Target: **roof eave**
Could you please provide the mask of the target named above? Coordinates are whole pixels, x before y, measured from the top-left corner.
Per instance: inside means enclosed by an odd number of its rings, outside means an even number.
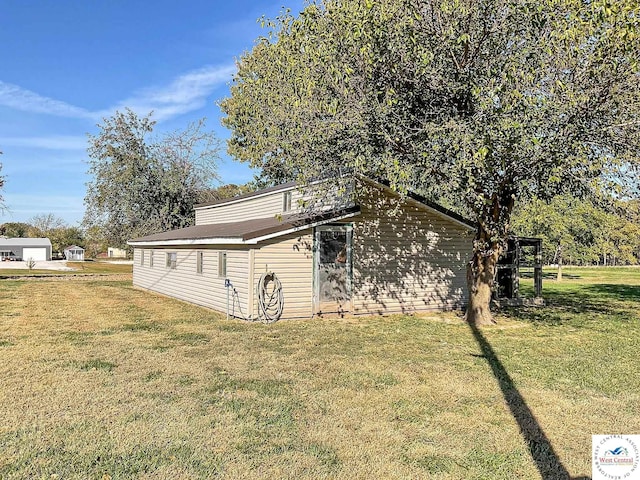
[[[262,236],[250,239],[256,243],[280,236],[298,232],[307,229],[353,217],[361,213],[359,208],[356,210],[350,211],[340,215],[320,220],[303,225],[298,226],[294,226],[291,228],[283,231],[266,234]]]
[[[359,207],[355,207],[334,215],[326,214],[325,216],[301,225],[288,224],[290,228],[286,228],[275,231],[271,228],[264,229],[248,234],[243,237],[215,237],[192,239],[150,240],[131,240],[127,242],[128,245],[136,247],[186,246],[205,245],[254,245],[266,240],[312,228],[316,226],[338,221],[358,215],[360,211]]]
[[[208,238],[186,239],[156,240],[140,240],[142,241],[131,240],[127,242],[128,245],[136,247],[151,246],[179,246],[202,245],[233,245],[252,244],[257,242],[251,241],[246,241],[238,237],[231,237],[223,238],[217,237],[219,238]]]

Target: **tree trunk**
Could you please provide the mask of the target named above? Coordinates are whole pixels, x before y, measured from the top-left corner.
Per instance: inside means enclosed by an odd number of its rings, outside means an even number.
[[[491,203],[487,205],[487,210],[480,215],[474,240],[473,255],[467,267],[468,303],[465,318],[469,324],[477,326],[496,323],[491,312],[490,307],[499,258],[507,242],[509,221],[514,205],[515,193],[509,189],[504,189],[493,195]]]
[[[490,310],[490,305],[497,264],[500,252],[498,245],[493,245],[493,248],[489,252],[484,252],[474,250],[473,256],[467,267],[467,277],[469,297],[465,320],[470,324],[479,325],[484,325],[496,323]]]
[[[557,276],[557,280],[558,282],[562,281],[562,269],[563,263],[562,248],[560,245],[558,248],[558,256],[557,261],[558,265]]]

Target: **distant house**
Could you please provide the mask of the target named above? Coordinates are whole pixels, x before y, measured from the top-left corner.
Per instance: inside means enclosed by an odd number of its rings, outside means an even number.
[[[126,258],[126,253],[127,253],[125,249],[123,249],[112,247],[108,247],[107,252],[107,257],[110,258]]]
[[[64,255],[66,260],[77,261],[84,261],[84,252],[85,252],[84,248],[75,245],[64,248]]]
[[[51,260],[52,248],[52,244],[48,238],[0,238],[0,260],[22,260],[26,261],[30,259],[37,261],[44,261]]]
[[[411,192],[403,198],[383,184],[369,179],[360,179],[353,186],[352,200],[346,202],[334,195],[324,196],[329,205],[311,209],[299,200],[308,198],[295,184],[291,183],[211,203],[196,205],[196,226],[129,240],[134,249],[134,285],[246,319],[266,317],[268,308],[276,318],[308,317],[319,314],[348,312],[354,314],[405,312],[462,308],[466,300],[466,262],[472,250],[474,225],[462,217]]]

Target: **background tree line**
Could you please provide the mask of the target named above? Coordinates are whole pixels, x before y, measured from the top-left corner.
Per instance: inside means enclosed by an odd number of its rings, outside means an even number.
[[[536,198],[516,208],[512,228],[514,234],[522,236],[539,237],[543,239],[543,260],[545,264],[600,265],[640,265],[640,200],[632,200],[612,202],[608,205],[599,205],[587,199],[581,199],[567,195],[561,195],[546,201]]]

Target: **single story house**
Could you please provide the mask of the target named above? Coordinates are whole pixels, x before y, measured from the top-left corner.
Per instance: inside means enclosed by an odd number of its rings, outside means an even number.
[[[74,245],[64,248],[64,256],[66,260],[77,261],[84,261],[84,255],[85,251],[84,248]]]
[[[268,319],[306,317],[320,314],[341,313],[361,314],[407,312],[462,308],[466,301],[466,264],[471,253],[474,225],[462,217],[413,193],[402,197],[382,183],[363,178],[353,182],[348,196],[331,193],[324,195],[325,202],[310,201],[311,194],[292,183],[282,185],[228,199],[197,205],[195,226],[147,236],[129,241],[134,250],[133,282],[136,286],[246,319]]]
[[[26,261],[32,259],[35,261],[46,261],[51,260],[52,250],[52,244],[48,238],[0,238],[0,260],[22,260]]]

